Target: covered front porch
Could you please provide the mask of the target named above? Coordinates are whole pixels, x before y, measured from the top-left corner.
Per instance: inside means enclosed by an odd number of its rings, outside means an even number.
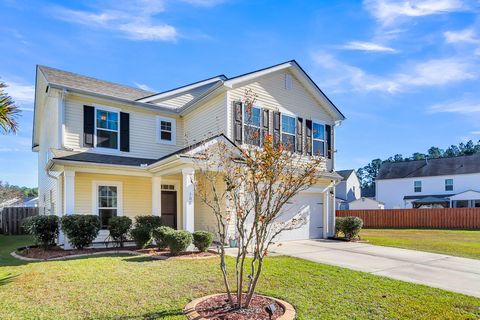
[[[96,165],[91,166],[70,164],[59,168],[57,179],[58,183],[58,201],[56,205],[55,212],[60,216],[72,214],[94,214],[100,217],[102,224],[102,229],[95,242],[100,243],[107,241],[109,237],[108,226],[108,220],[114,216],[126,216],[134,220],[136,216],[147,215],[162,216],[162,223],[173,228],[186,230],[192,232],[199,230],[215,231],[214,215],[205,207],[199,198],[195,196],[195,186],[193,182],[195,178],[195,169],[190,166],[178,166],[164,170],[157,170],[153,172],[141,169],[137,170],[126,168],[122,169]],[[62,245],[65,241],[62,236],[59,241]]]

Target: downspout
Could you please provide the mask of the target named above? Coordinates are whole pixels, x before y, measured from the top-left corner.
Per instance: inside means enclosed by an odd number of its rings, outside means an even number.
[[[330,191],[329,190],[335,187],[341,181],[331,180],[331,182],[321,191],[324,196],[323,203],[324,201],[323,228],[323,237],[324,239],[328,238],[329,228],[329,223],[330,199]],[[334,201],[332,206],[333,214],[333,230],[335,227],[335,213],[336,209],[335,207],[335,203]]]
[[[53,167],[54,163],[49,159],[47,165],[45,169],[47,176],[55,180],[56,181],[57,197],[56,205],[58,209],[56,211],[56,216],[60,218],[61,217],[61,213],[63,217],[63,198],[62,193],[60,189],[60,175],[56,176],[51,174],[51,170],[49,170]],[[58,235],[57,244],[59,246],[64,246],[64,235],[62,231],[60,230]],[[59,201],[60,197],[61,197],[62,201]]]

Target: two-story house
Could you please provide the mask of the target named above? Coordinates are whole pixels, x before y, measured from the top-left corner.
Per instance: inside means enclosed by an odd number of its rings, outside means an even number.
[[[337,209],[348,209],[348,203],[355,200],[359,199],[361,196],[361,186],[360,181],[357,175],[355,170],[352,169],[348,170],[340,170],[336,172],[342,177],[342,180],[336,185],[335,189],[336,195]]]
[[[158,215],[164,223],[178,229],[215,231],[215,219],[212,213],[195,195],[194,185],[195,171],[191,158],[206,141],[212,143],[223,141],[238,145],[257,142],[245,141],[246,126],[254,126],[272,134],[277,139],[292,145],[292,150],[307,157],[316,154],[323,158],[322,176],[317,185],[297,196],[289,205],[291,210],[308,211],[309,221],[299,229],[286,232],[281,240],[317,238],[333,235],[335,210],[334,199],[334,183],[341,179],[334,171],[335,128],[345,117],[294,60],[231,78],[221,75],[159,93],[151,92],[43,66],[37,66],[33,139],[33,150],[38,153],[39,205],[44,213],[61,216],[71,214],[98,214],[105,229],[111,216]],[[246,89],[251,89],[259,96],[252,112],[256,121],[246,124],[241,100]],[[107,230],[102,230],[99,238],[108,236]]]
[[[429,208],[462,207],[480,207],[480,154],[455,157],[386,163],[382,164],[376,179],[376,200],[384,202],[387,209],[396,208]]]

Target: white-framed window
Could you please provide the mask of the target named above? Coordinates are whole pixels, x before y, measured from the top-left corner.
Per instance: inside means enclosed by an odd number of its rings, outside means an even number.
[[[248,108],[243,104],[243,113],[244,129],[243,127],[244,133],[244,143],[259,146],[261,145],[261,139],[262,109],[257,106],[252,106]]]
[[[415,181],[414,182],[414,192],[422,192],[422,181],[417,181],[419,180]]]
[[[445,191],[453,191],[453,179],[445,179]]]
[[[294,152],[295,152],[296,148],[296,117],[283,114],[282,113],[281,126],[281,136],[282,144],[287,147],[289,151]]]
[[[325,125],[321,123],[314,121],[312,121],[312,154],[315,156],[325,156],[325,150],[326,146],[325,139]]]
[[[120,137],[119,130],[119,111],[118,109],[103,107],[95,107],[95,147],[100,148],[118,150],[120,145],[119,141]]]
[[[122,215],[122,193],[123,195],[122,186],[122,182],[94,181],[92,185],[93,212],[99,216],[101,223],[102,229],[107,229],[108,227],[109,219],[113,217]]]
[[[157,143],[175,145],[176,143],[176,119],[172,118],[163,117],[157,116]]]

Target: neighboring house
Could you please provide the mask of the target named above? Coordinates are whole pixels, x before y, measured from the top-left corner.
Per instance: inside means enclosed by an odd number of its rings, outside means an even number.
[[[337,209],[349,209],[349,202],[359,199],[361,196],[361,185],[357,175],[356,171],[352,169],[353,170],[341,170],[336,172],[342,177],[342,181],[337,184],[335,188],[336,197]]]
[[[348,203],[348,209],[351,210],[359,210],[384,209],[385,207],[383,203],[373,199],[364,197],[352,201]]]
[[[38,197],[17,197],[19,198],[15,198],[7,200],[1,203],[0,204],[0,209],[4,208],[5,207],[37,207],[38,205]]]
[[[385,208],[415,208],[458,207],[480,207],[480,153],[474,155],[444,158],[386,163],[381,165],[376,181],[376,199],[385,203]]]
[[[207,144],[223,142],[239,145],[246,143],[261,145],[261,141],[245,141],[244,130],[260,130],[271,133],[276,141],[292,142],[293,150],[306,156],[317,154],[322,157],[322,176],[317,185],[300,194],[288,204],[290,212],[306,213],[310,219],[301,228],[286,232],[281,240],[320,238],[333,235],[335,210],[333,185],[341,178],[334,172],[335,128],[344,118],[342,114],[294,60],[231,78],[221,75],[160,93],[150,92],[43,66],[37,66],[33,144],[33,150],[38,153],[40,211],[61,216],[71,214],[98,214],[105,230],[110,216],[158,215],[169,226],[190,231],[201,230],[215,230],[215,217],[195,194],[192,179],[196,177],[191,158]],[[246,124],[241,99],[247,89],[253,89],[258,98],[252,111],[254,120]],[[229,236],[235,236],[233,211]],[[109,233],[103,229],[97,241],[102,241]]]

